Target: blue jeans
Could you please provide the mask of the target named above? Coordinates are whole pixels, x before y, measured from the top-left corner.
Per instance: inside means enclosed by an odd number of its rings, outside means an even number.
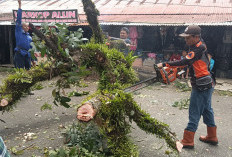
[[[202,91],[199,90],[195,88],[192,88],[191,97],[190,97],[189,116],[189,121],[186,130],[194,132],[196,132],[201,115],[203,116],[203,122],[209,127],[215,127],[214,114],[212,107],[211,106],[211,102],[212,94],[214,90],[213,86],[212,88]]]
[[[24,68],[28,70],[31,68],[31,58],[27,56],[22,56],[19,52],[15,52],[14,60],[15,68]]]

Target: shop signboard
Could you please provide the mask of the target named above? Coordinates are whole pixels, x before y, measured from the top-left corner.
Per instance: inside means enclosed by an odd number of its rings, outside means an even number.
[[[72,9],[74,10],[23,10],[22,13],[22,22],[40,23],[78,23],[78,14],[77,9]],[[16,21],[17,17],[17,10],[13,10],[13,14],[14,22]]]

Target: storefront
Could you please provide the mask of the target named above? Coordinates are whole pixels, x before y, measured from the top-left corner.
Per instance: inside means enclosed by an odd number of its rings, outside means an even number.
[[[8,25],[0,25],[0,64],[13,64],[13,48],[15,44],[13,43],[15,43],[14,38],[14,31],[12,26]]]
[[[141,26],[119,25],[102,25],[103,31],[108,33],[110,36],[119,38],[119,33],[121,28],[126,27],[131,31],[129,36],[135,46],[135,54],[140,56],[143,60],[143,61],[147,58],[151,57],[151,53],[154,54],[152,58],[156,58],[156,63],[169,60],[171,56],[178,54],[180,57],[185,47],[185,43],[184,39],[178,36],[179,34],[184,32],[186,26]],[[215,67],[217,70],[217,77],[223,77],[232,78],[232,26],[221,26],[201,26],[202,30],[202,40],[206,43],[208,51],[212,54],[215,61]]]
[[[100,13],[98,20],[104,31],[108,32],[109,36],[119,37],[120,29],[124,26],[128,27],[132,33],[130,35],[133,45],[133,49],[136,53],[135,54],[140,55],[145,59],[151,53],[156,55],[157,62],[161,61],[165,59],[168,60],[171,55],[176,53],[180,55],[185,45],[184,40],[178,37],[178,34],[182,33],[187,25],[196,24],[202,28],[202,39],[206,42],[208,49],[213,55],[217,69],[217,77],[223,77],[232,78],[232,44],[231,40],[232,32],[232,23],[231,2],[226,1],[222,3],[219,1],[208,1],[204,0],[198,1],[187,0],[183,1],[166,1],[166,2],[158,0],[154,2],[141,0],[136,1],[100,0],[94,1],[96,7]],[[14,43],[14,26],[11,25],[12,18],[12,5],[17,10],[17,1],[11,1],[7,0],[0,2],[0,26],[2,20],[10,23],[0,27],[1,35],[0,43],[4,45],[0,47],[1,56],[6,56],[1,58],[1,63],[12,63],[12,58]],[[42,10],[45,8],[49,10],[66,9],[78,9],[78,22],[87,22],[86,16],[81,2],[61,0],[52,2],[43,0],[44,1],[35,1],[34,0],[23,3],[23,9]],[[88,37],[92,36],[89,29],[85,31]],[[2,39],[7,33],[12,39],[6,38]],[[29,14],[33,16],[37,14]],[[69,14],[73,16],[76,14]],[[73,30],[78,28],[72,28]]]
[[[68,29],[71,31],[75,31],[79,29],[80,27],[84,31],[83,34],[84,37],[90,39],[91,35],[92,37],[92,32],[90,28],[87,23],[79,23],[78,20],[78,14],[76,9],[71,9],[73,10],[41,10],[43,11],[38,10],[34,11],[35,10],[23,10],[22,15],[22,22],[33,22],[34,25],[39,29],[42,23],[49,23],[49,24],[52,28],[56,22],[59,23],[66,23],[69,27]],[[3,15],[0,14],[0,18],[5,19],[2,23],[0,19],[0,22],[0,65],[3,66],[13,66],[14,47],[15,48],[16,47],[15,34],[15,22],[17,18],[17,10],[13,10],[13,11],[12,15],[7,14]],[[33,34],[30,29],[28,33],[32,36],[34,35]],[[43,15],[42,19],[40,19],[40,15]],[[37,54],[35,55],[40,56],[38,52]],[[12,20],[12,16],[13,14],[13,18]]]

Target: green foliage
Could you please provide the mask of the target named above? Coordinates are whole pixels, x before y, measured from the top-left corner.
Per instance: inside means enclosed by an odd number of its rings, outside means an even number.
[[[31,90],[40,90],[44,88],[41,82],[39,82],[37,83],[31,87]]]
[[[48,110],[52,110],[52,105],[47,103],[46,103],[42,106],[41,107],[40,111],[41,109],[41,111]]]
[[[38,38],[34,33],[33,38],[33,42],[31,44],[32,48],[29,50],[33,59],[35,59],[34,53],[37,52],[41,52],[41,57],[44,57],[46,53],[47,54],[50,54],[50,52],[46,47],[44,39],[41,43],[40,38]]]
[[[69,46],[69,48],[75,49],[76,48],[81,44],[82,44],[84,40],[85,41],[89,40],[87,38],[83,38],[83,34],[82,36],[83,31],[80,27],[77,31],[70,33],[70,35],[65,39],[69,40],[67,42]]]
[[[51,76],[51,70],[52,68],[51,63],[47,63],[49,62],[43,64],[39,64],[39,66],[35,66],[33,67],[28,71],[27,72],[33,79],[33,83],[37,83],[37,82],[46,80],[50,78]],[[53,73],[52,77],[54,75]]]
[[[121,90],[116,90],[111,91],[106,91],[108,90],[101,91],[101,96],[98,95],[97,97],[101,102],[101,106],[98,112],[96,120],[101,122],[99,125],[103,134],[108,140],[108,148],[110,149],[114,156],[138,156],[138,151],[136,146],[132,143],[128,137],[128,135],[130,132],[131,126],[129,122],[135,121],[140,128],[148,133],[156,134],[160,138],[164,138],[170,148],[177,149],[175,144],[176,140],[174,133],[170,132],[168,125],[150,117],[150,115],[143,111],[132,98],[131,94],[125,93]],[[128,120],[129,117],[129,121]]]
[[[189,97],[188,99],[183,99],[179,101],[175,101],[173,105],[171,106],[175,107],[179,107],[180,111],[182,109],[188,109],[189,107],[190,101]]]
[[[79,76],[84,77],[85,77],[91,73],[89,70],[88,71],[85,65],[82,66],[79,66],[77,73]]]
[[[34,67],[29,71],[22,69],[15,69],[15,73],[8,75],[8,77],[7,78],[3,80],[3,84],[0,88],[0,101],[1,99],[5,99],[7,100],[9,104],[8,105],[4,107],[0,107],[0,110],[6,111],[10,111],[14,106],[16,101],[19,100],[24,93],[28,93],[30,90],[30,89],[36,82],[44,80],[49,78],[49,73],[47,68],[47,64],[42,67],[40,66]]]
[[[138,56],[134,56],[134,52],[132,50],[125,58],[126,62],[131,66],[132,66],[132,63],[136,60],[134,59],[138,58]]]
[[[175,81],[175,87],[181,91],[181,92],[190,91],[191,91],[191,89],[188,85],[187,83],[183,82]]]
[[[222,96],[232,96],[232,92],[231,91],[217,90],[216,91],[217,93]]]
[[[72,85],[80,85],[80,82],[81,78],[85,77],[91,73],[89,70],[87,70],[85,66],[81,66],[78,68],[74,68],[76,67],[71,68],[70,71],[65,72],[61,73],[62,78],[57,81],[56,86],[59,88],[69,88],[71,84]]]
[[[62,95],[63,89],[68,87],[72,84],[79,85],[80,80],[89,73],[87,69],[95,69],[100,77],[97,94],[91,96],[96,96],[101,103],[98,113],[94,120],[98,125],[101,134],[98,134],[98,128],[88,126],[84,129],[80,126],[75,126],[67,132],[68,145],[74,147],[68,148],[63,148],[50,152],[49,155],[54,157],[71,156],[104,156],[103,138],[107,140],[107,147],[112,156],[118,157],[125,156],[129,156],[138,157],[138,149],[131,141],[128,136],[130,132],[131,126],[130,122],[134,120],[140,128],[149,133],[156,134],[159,138],[164,138],[170,147],[175,149],[175,143],[176,139],[169,129],[168,125],[158,121],[142,110],[141,109],[132,98],[131,94],[126,93],[122,90],[124,89],[137,81],[138,79],[131,65],[136,58],[131,51],[127,56],[115,49],[109,49],[105,44],[95,44],[90,42],[80,46],[82,39],[79,39],[82,37],[81,32],[73,33],[68,31],[65,24],[56,24],[57,31],[55,28],[50,28],[46,25],[41,29],[46,37],[54,43],[56,43],[54,49],[48,48],[47,45],[49,41],[42,41],[37,37],[34,38],[35,42],[34,49],[38,49],[42,55],[46,54],[51,62],[50,67],[45,70],[38,69],[30,70],[28,73],[17,75],[16,79],[12,79],[14,84],[15,82],[28,85],[28,87],[22,87],[28,90],[32,85],[44,78],[49,78],[49,73],[47,71],[55,67],[59,70],[58,74],[62,77],[57,82],[56,87],[58,87],[51,92],[54,98],[54,104],[58,106],[59,105],[69,108],[70,97]],[[50,108],[50,104],[44,104],[41,108],[41,110]],[[81,93],[74,92],[69,95],[78,95]],[[14,95],[9,95],[10,98],[14,98]],[[32,77],[23,77],[28,75]]]
[[[155,134],[157,137],[162,138],[165,140],[168,145],[172,150],[176,150],[176,144],[177,138],[175,137],[175,133],[171,132],[169,126],[166,124],[161,122],[156,119],[151,117],[149,114],[142,110],[140,106],[135,102],[130,94],[125,94],[125,98],[124,102],[127,106],[126,107],[127,116],[129,116],[130,120],[132,120],[137,124],[139,128],[145,131],[145,132]]]
[[[90,93],[88,92],[82,91],[84,92],[80,93],[76,91],[73,91],[69,93],[68,94],[69,97],[75,96],[79,96],[88,95]]]
[[[33,81],[31,76],[28,74],[26,70],[22,69],[15,69],[15,73],[14,74],[10,74],[4,81],[3,79],[3,86],[1,86],[0,91],[0,93],[2,93],[4,94],[1,94],[0,99],[5,99],[8,101],[15,100],[15,101],[21,97],[23,93],[28,92],[31,85]],[[8,104],[7,108],[10,106]],[[11,108],[7,109],[8,111]]]
[[[110,136],[108,139],[108,143],[109,143],[108,147],[112,152],[114,157],[139,157],[138,147],[134,144],[133,143],[129,138],[128,136],[117,136],[119,137],[113,136],[115,137]]]
[[[100,76],[99,85],[98,89],[102,90],[107,89],[107,90],[120,89],[124,89],[124,88],[129,86],[137,81],[138,79],[132,67],[131,66],[132,62],[134,61],[136,57],[133,57],[131,52],[127,57],[124,56],[122,52],[120,52],[115,49],[108,49],[107,45],[101,44],[97,44],[90,43],[80,46],[85,54],[85,58],[83,58],[83,64],[87,66],[88,67],[95,67]]]
[[[125,40],[111,40],[109,43],[109,48],[113,48],[121,52],[128,52],[129,51],[129,47],[127,47],[124,41]]]
[[[17,155],[23,155],[24,154],[24,150],[23,149],[21,150],[17,150],[17,148],[15,147],[11,147],[10,149],[12,153],[12,154]]]
[[[73,146],[75,147],[62,147],[58,149],[52,150],[47,153],[47,156],[52,157],[105,157],[104,155],[98,154],[94,154],[90,152],[86,149],[82,147],[77,147]]]
[[[107,153],[108,149],[104,145],[104,141],[103,137],[98,130],[97,126],[92,123],[86,125],[79,123],[73,123],[73,125],[66,130],[65,137],[66,145],[70,147],[75,146],[76,146],[79,148],[83,148],[94,154],[103,154]]]
[[[70,105],[67,103],[71,101],[72,100],[68,97],[63,96],[59,93],[61,92],[56,89],[55,88],[52,92],[52,96],[54,97],[54,101],[53,102],[57,107],[58,105],[58,104],[66,108],[70,108]]]
[[[105,148],[103,141],[103,137],[98,130],[97,126],[92,123],[86,125],[79,123],[74,123],[68,128],[67,128],[64,134],[65,136],[65,140],[66,146],[61,148],[49,151],[46,155],[50,157],[107,157],[105,156],[111,157],[106,146]]]
[[[62,57],[67,58],[72,62],[72,58],[70,54],[71,51],[79,47],[83,42],[83,41],[87,41],[89,39],[83,38],[83,31],[81,28],[74,32],[68,30],[68,26],[64,23],[60,24],[61,23],[55,23],[55,28],[48,26],[48,24],[47,23],[43,23],[41,28],[40,29],[41,32],[52,41],[57,43],[57,48],[60,52],[61,56],[54,54],[59,52],[53,52],[53,50],[47,47],[46,43],[43,39],[41,42],[41,39],[34,34],[33,37],[32,49],[30,51],[32,55],[33,56],[34,56],[34,52],[38,52],[37,51],[41,52],[41,55],[43,58],[46,53],[48,60],[55,60],[55,64],[60,64],[60,61],[64,63]]]
[[[9,75],[8,80],[10,80],[8,81],[13,80],[15,84],[24,83],[31,83],[32,81],[32,77],[27,73],[25,69],[15,69],[15,73],[13,75]]]
[[[67,108],[68,108],[71,106],[67,103],[71,101],[72,100],[68,97],[75,96],[79,96],[86,95],[89,93],[87,92],[79,93],[74,91],[69,93],[68,96],[62,96],[61,92],[63,89],[64,88],[70,88],[70,85],[80,85],[80,81],[82,77],[88,75],[89,73],[84,66],[83,66],[78,69],[76,68],[72,68],[70,72],[66,72],[62,73],[61,74],[62,77],[58,80],[57,79],[56,86],[57,88],[52,91],[52,94],[54,98],[54,104],[58,106],[59,105],[63,106]]]
[[[102,104],[99,113],[99,117],[100,115],[103,122],[104,122],[103,127],[104,131],[107,134],[113,133],[118,135],[122,134],[125,135],[129,133],[130,133],[130,126],[126,120],[126,110],[124,102],[125,100],[125,95],[123,91],[119,90],[115,90],[111,92],[105,90],[104,93],[105,96],[99,98]]]

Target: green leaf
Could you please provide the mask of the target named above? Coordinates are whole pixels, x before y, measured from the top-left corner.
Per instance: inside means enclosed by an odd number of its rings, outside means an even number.
[[[45,110],[49,109],[47,110],[52,110],[52,105],[47,103],[46,103],[42,106],[41,107],[41,111]]]
[[[57,107],[58,105],[56,100],[55,100],[53,102]]]
[[[60,104],[66,108],[70,108],[70,105],[65,102],[61,102]]]
[[[83,91],[82,93],[81,93],[74,91],[72,92],[71,92],[67,95],[70,97],[75,96],[79,97],[78,96],[88,95],[90,93],[88,92]]]
[[[41,57],[44,57],[46,53],[46,47],[45,47],[40,50],[41,54]]]
[[[61,96],[63,97],[59,98],[61,99],[61,102],[70,102],[72,100],[68,97]]]
[[[67,47],[65,50],[66,56],[69,56],[69,49]]]
[[[67,97],[62,96],[61,98],[60,96],[60,104],[65,107],[68,108],[70,108],[70,106],[67,102],[71,101],[71,99]]]
[[[88,41],[88,39],[86,38],[81,38],[81,41]]]
[[[52,92],[52,96],[55,97],[56,97],[57,93],[55,88]]]
[[[13,154],[16,155],[20,155],[24,154],[24,150],[18,150],[14,147],[13,147],[10,149]]]
[[[70,150],[69,155],[70,157],[76,155],[77,153],[77,149],[74,147]]]

